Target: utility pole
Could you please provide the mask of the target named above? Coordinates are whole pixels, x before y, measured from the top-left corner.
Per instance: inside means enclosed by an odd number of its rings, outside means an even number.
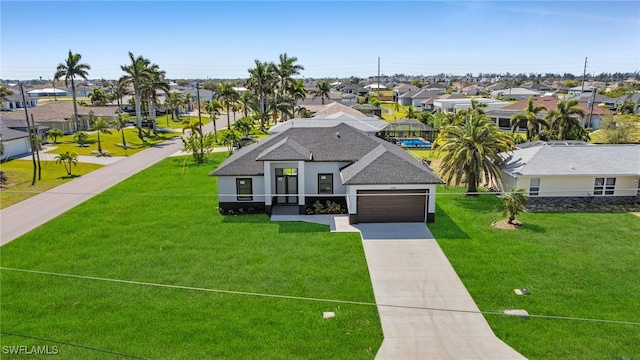
[[[33,171],[32,186],[35,185],[36,177],[36,161],[34,151],[35,145],[34,147],[35,141],[29,120],[29,116],[26,105],[26,101],[24,93],[23,85],[24,84],[20,83],[20,90],[24,109],[29,137],[31,152],[33,163]]]
[[[30,114],[31,120],[31,126],[35,133],[34,136],[34,145],[38,146],[37,142],[37,138],[35,138],[35,137],[37,133],[37,129],[34,121],[33,114]],[[36,154],[38,171],[38,180],[41,180],[41,164],[39,154],[39,150],[34,153]]]
[[[380,97],[380,57],[378,57],[378,72],[377,76],[378,88],[378,101]]]
[[[587,61],[587,57],[585,57],[585,61],[583,75],[582,84],[581,93],[585,92],[584,91],[584,87],[586,76]]]
[[[203,131],[202,127],[201,110],[201,102],[199,90],[199,82],[197,82],[196,85],[197,94],[198,108],[199,127],[200,131],[200,147],[201,155],[204,155],[203,142]]]
[[[596,92],[597,94],[597,89],[595,88],[594,87],[592,96],[590,100],[589,112],[589,116],[587,124],[589,128],[592,126],[592,121],[593,109],[595,100]]]

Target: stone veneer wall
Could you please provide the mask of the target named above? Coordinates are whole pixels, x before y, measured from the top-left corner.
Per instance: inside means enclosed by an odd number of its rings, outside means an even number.
[[[559,207],[577,205],[618,205],[633,204],[640,201],[640,195],[638,196],[603,196],[581,197],[529,197],[528,206],[533,209],[541,207]]]

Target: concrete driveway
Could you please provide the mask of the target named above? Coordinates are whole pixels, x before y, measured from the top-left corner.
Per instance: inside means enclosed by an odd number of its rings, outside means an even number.
[[[389,223],[384,224],[359,224],[354,226],[362,233],[363,244],[384,335],[384,339],[375,359],[525,359],[525,358],[496,337],[453,268],[424,223]]]

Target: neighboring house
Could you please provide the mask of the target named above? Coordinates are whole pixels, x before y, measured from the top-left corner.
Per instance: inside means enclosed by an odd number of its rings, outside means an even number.
[[[468,97],[463,95],[457,94],[443,94],[445,95],[441,95],[424,100],[421,103],[421,111],[435,112],[434,101],[435,101],[439,99],[445,100],[443,99],[468,99]]]
[[[325,117],[336,114],[346,114],[353,117],[359,118],[363,118],[368,116],[361,112],[351,107],[338,102],[329,102],[324,105],[318,104],[312,104],[302,105],[311,113],[312,117]]]
[[[593,86],[584,86],[584,88],[581,86],[578,86],[567,89],[567,93],[573,95],[578,95],[582,93],[591,93],[597,89]]]
[[[7,96],[5,100],[2,100],[2,108],[7,111],[12,111],[25,108],[25,107],[30,108],[38,106],[38,100],[26,97],[23,103],[22,97],[19,91],[18,92],[14,91],[12,95]]]
[[[444,94],[444,91],[437,89],[429,89],[426,88],[408,92],[398,95],[397,100],[398,104],[404,106],[414,106],[421,107],[422,101]]]
[[[640,201],[640,145],[594,145],[578,141],[562,141],[546,142],[538,141],[519,145],[511,152],[502,154],[504,161],[501,166],[501,183],[497,185],[506,191],[514,187],[525,189],[531,204],[562,205],[576,203],[613,204],[629,204]]]
[[[375,135],[384,130],[389,124],[389,123],[374,117],[358,116],[354,116],[350,114],[341,112],[320,116],[315,116],[311,118],[297,118],[288,120],[285,122],[275,125],[268,129],[268,134],[279,134],[291,128],[306,128],[329,127],[333,127],[343,123],[345,123],[359,130],[372,135]]]
[[[274,206],[292,206],[301,215],[317,201],[331,200],[343,204],[348,211],[350,223],[369,222],[432,222],[435,216],[435,185],[444,183],[428,166],[419,162],[399,147],[344,123],[331,127],[309,128],[290,128],[280,133],[243,148],[231,156],[209,175],[218,177],[219,209],[223,214],[254,210],[271,214]]]
[[[640,92],[636,92],[636,93],[624,95],[614,99],[615,103],[615,107],[616,109],[623,104],[625,100],[630,100],[634,102],[635,104],[634,114],[640,114]]]
[[[465,97],[461,99],[457,98],[441,98],[433,100],[433,108],[435,112],[451,113],[455,113],[460,110],[470,108],[472,105],[472,100],[488,105],[483,109],[485,112],[490,110],[503,108],[509,105],[509,103],[497,100],[483,98],[479,98],[473,99]]]
[[[491,92],[491,99],[514,100],[526,100],[532,97],[538,97],[542,93],[523,88],[509,88],[507,89],[495,90]]]
[[[392,95],[392,99],[393,103],[398,101],[398,96],[412,91],[416,91],[420,89],[417,86],[408,84],[400,84],[393,88]]]
[[[35,89],[27,92],[27,96],[30,97],[37,97],[60,96],[67,96],[67,90],[64,88],[43,88],[39,89]],[[85,95],[84,93],[83,96]]]
[[[518,113],[523,113],[527,106],[529,100],[523,100],[516,103],[510,104],[500,109],[503,112],[489,111],[485,112],[487,116],[494,120],[499,127],[506,128],[510,127],[510,118],[507,120],[506,116]],[[614,114],[611,110],[595,105],[592,108],[587,106],[587,103],[579,102],[577,107],[584,111],[585,116],[581,121],[582,125],[593,129],[597,129],[601,120],[607,115]],[[560,100],[553,96],[543,96],[545,97],[535,98],[533,101],[534,106],[544,106],[548,111],[541,111],[538,115],[539,118],[544,118],[547,112],[553,110],[557,110],[557,104]],[[515,112],[510,113],[511,110],[515,110]],[[591,118],[591,122],[589,125],[589,118]]]
[[[18,157],[25,154],[30,153],[31,148],[28,131],[22,129],[22,124],[3,118],[0,118],[0,138],[3,144],[4,149],[2,155],[0,155],[0,160],[5,160],[3,159]],[[13,128],[19,124],[20,128]],[[23,121],[24,125],[26,128],[26,121]]]
[[[29,116],[33,115],[34,122],[38,125],[50,128],[57,128],[61,130],[65,133],[70,133],[75,130],[71,121],[74,115],[73,103],[60,101],[41,105],[28,109]],[[92,107],[78,106],[77,105],[79,120],[79,130],[85,130],[89,128],[89,119],[92,113],[95,118],[102,117],[108,121],[114,120],[117,116],[117,106]],[[23,120],[25,116],[23,112],[15,111],[7,114],[7,119]]]

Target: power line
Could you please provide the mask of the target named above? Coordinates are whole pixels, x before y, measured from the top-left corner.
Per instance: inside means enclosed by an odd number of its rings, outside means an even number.
[[[227,294],[295,300],[358,305],[384,307],[447,312],[492,315],[512,316],[499,312],[440,308],[421,306],[416,306],[385,304],[367,302],[333,299],[328,299],[263,293],[216,289],[186,286],[145,282],[129,280],[114,279],[80,275],[50,272],[44,271],[4,267],[0,267],[0,270],[4,270],[45,275],[101,281],[167,288]],[[549,319],[568,320],[591,322],[596,322],[640,326],[640,322],[604,319],[584,318],[563,316],[543,315],[531,315],[530,313],[529,317]]]

